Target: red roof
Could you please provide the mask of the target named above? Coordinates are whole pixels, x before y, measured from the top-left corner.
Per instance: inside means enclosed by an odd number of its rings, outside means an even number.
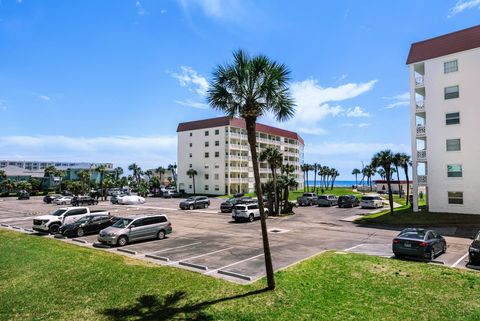
[[[459,52],[480,47],[480,25],[479,25],[451,33],[412,44],[410,50],[407,60],[407,64],[410,64]]]
[[[180,123],[177,128],[177,132],[181,132],[185,131],[224,126],[233,126],[241,128],[246,128],[245,122],[243,119],[235,118],[230,118],[227,116],[202,120]],[[258,123],[256,125],[256,130],[259,132],[290,138],[298,141],[302,144],[304,144],[304,141],[297,133],[290,131],[266,125]]]
[[[385,180],[375,180],[374,182],[377,184],[387,184],[387,181]],[[398,181],[396,180],[391,180],[391,184],[398,184]],[[405,180],[400,180],[400,184],[407,184],[407,181]],[[409,180],[409,184],[412,184],[413,183],[412,180]]]

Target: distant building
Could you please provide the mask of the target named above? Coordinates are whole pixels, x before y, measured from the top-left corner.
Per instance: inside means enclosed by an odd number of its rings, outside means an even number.
[[[193,181],[186,173],[191,168],[196,170],[198,174],[195,178],[195,189],[197,193],[214,194],[218,195],[233,194],[241,192],[248,193],[254,191],[254,179],[250,149],[247,139],[245,122],[241,119],[225,117],[180,123],[177,130],[178,138],[177,170],[178,182],[178,188],[189,193],[193,193]],[[278,148],[284,156],[283,164],[291,164],[295,166],[295,171],[294,175],[300,189],[303,189],[303,175],[299,166],[303,163],[304,141],[297,133],[257,123],[257,136],[258,152],[270,146]],[[265,182],[272,178],[270,167],[263,161],[260,165],[261,182]]]
[[[424,186],[427,191],[427,205],[430,212],[468,213],[479,214],[478,192],[480,188],[480,175],[478,169],[478,163],[480,159],[479,129],[480,111],[479,105],[480,97],[480,25],[412,44],[407,61],[410,71],[411,114],[414,211],[418,211],[418,204],[417,200],[419,187]]]

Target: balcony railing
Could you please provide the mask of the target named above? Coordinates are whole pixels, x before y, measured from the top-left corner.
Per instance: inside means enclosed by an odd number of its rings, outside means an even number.
[[[417,160],[426,160],[427,156],[427,152],[424,148],[424,150],[421,150],[417,151]]]
[[[415,79],[415,86],[418,87],[423,87],[424,85],[424,77],[422,76],[416,76]]]
[[[417,137],[418,136],[425,136],[426,134],[426,130],[425,125],[417,125],[416,130]]]
[[[416,176],[418,177],[418,185],[427,185],[427,176],[425,175],[420,175]]]
[[[425,112],[425,101],[423,100],[419,101],[416,101],[416,112]]]

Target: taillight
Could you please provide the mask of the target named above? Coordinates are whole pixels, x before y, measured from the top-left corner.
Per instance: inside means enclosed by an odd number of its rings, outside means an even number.
[[[427,242],[421,242],[418,244],[420,247],[424,247],[428,246],[428,243]]]
[[[396,244],[400,243],[400,240],[396,239],[395,240],[394,238],[393,243]]]
[[[170,223],[168,223],[168,227],[171,227],[173,225]]]

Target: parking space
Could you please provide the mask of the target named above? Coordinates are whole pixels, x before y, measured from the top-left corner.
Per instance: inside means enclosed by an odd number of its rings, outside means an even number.
[[[162,240],[152,240],[133,243],[122,248],[102,246],[101,249],[154,262],[188,269],[202,273],[242,283],[252,281],[264,276],[265,270],[260,222],[246,223],[233,223],[230,213],[221,213],[219,209],[222,199],[211,199],[211,205],[208,209],[189,210],[185,211],[178,208],[179,199],[147,198],[147,203],[140,205],[113,205],[108,202],[101,202],[92,209],[108,210],[114,216],[131,216],[153,214],[167,214],[172,223],[173,233]],[[267,222],[274,270],[279,270],[326,250],[342,251],[388,257],[392,257],[391,240],[399,231],[359,227],[344,219],[354,216],[365,214],[368,210],[356,208],[316,207],[299,207],[294,209],[296,215],[279,218],[269,218]],[[44,204],[38,196],[26,201],[6,199],[0,201],[0,224],[26,232],[30,231],[33,217],[50,213],[60,206]],[[468,259],[465,255],[470,239],[448,238],[448,252],[436,259],[448,266],[464,268]],[[62,240],[85,246],[98,246],[97,235],[88,235],[83,237]]]

